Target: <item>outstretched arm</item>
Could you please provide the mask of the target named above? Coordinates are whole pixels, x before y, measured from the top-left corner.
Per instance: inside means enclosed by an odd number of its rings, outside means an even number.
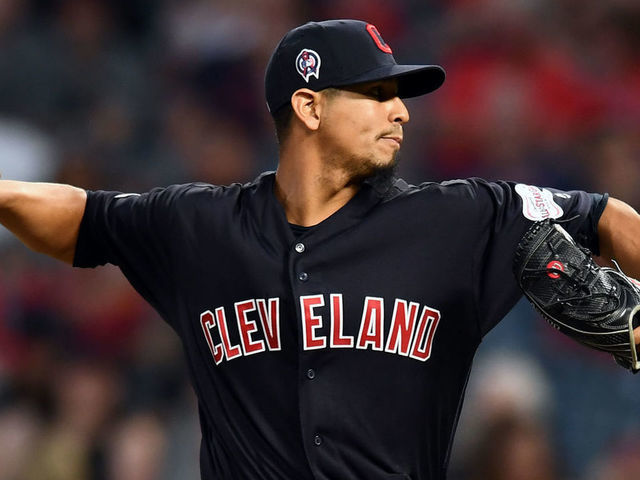
[[[0,222],[17,236],[22,242],[35,251],[46,254],[72,265],[80,225],[86,204],[86,191],[68,185],[45,183],[35,183],[4,180],[0,180]]]

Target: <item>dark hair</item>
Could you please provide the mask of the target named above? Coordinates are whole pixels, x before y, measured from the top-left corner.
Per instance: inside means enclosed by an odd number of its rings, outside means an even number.
[[[289,133],[289,129],[293,115],[293,109],[291,103],[287,103],[276,111],[271,114],[273,118],[275,126],[277,140],[280,145],[282,145],[286,139]]]
[[[289,102],[274,112],[272,114],[275,126],[277,140],[280,145],[282,145],[286,139],[289,133],[289,129],[293,116],[293,109],[291,103]],[[340,89],[329,87],[320,91],[328,98],[332,98],[336,96]]]

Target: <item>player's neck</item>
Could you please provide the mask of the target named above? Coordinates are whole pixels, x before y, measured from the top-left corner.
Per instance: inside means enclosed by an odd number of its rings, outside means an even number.
[[[280,163],[276,173],[275,192],[277,198],[283,207],[288,221],[291,223],[303,226],[313,226],[323,221],[344,206],[357,193],[359,186],[350,183],[344,173],[336,170],[329,170],[321,165],[320,161],[281,156]]]

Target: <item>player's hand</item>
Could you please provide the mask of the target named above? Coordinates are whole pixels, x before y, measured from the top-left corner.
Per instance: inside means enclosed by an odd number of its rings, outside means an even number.
[[[640,343],[640,282],[624,274],[615,263],[615,268],[597,266],[589,250],[578,245],[570,235],[558,224],[548,220],[534,223],[524,236],[517,248],[514,260],[514,272],[524,294],[548,321],[561,332],[588,347],[611,353],[619,365],[635,373],[640,371],[640,355],[636,346]]]

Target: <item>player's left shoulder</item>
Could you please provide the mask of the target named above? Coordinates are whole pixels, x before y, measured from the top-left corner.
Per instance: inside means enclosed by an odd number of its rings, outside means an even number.
[[[446,198],[452,200],[457,198],[462,200],[467,199],[472,199],[477,196],[478,188],[476,179],[457,179],[438,182],[432,181],[428,181],[417,184],[408,183],[402,179],[397,179],[393,189],[391,197],[396,198],[408,197],[416,200],[420,199],[433,200],[439,198]]]
[[[386,211],[392,211],[396,218],[414,219],[420,222],[438,222],[456,219],[457,222],[473,222],[475,217],[479,217],[478,211],[480,207],[477,199],[478,195],[475,187],[468,180],[456,180],[444,182],[424,182],[417,184],[412,184],[402,179],[397,179],[383,200],[381,207]]]

